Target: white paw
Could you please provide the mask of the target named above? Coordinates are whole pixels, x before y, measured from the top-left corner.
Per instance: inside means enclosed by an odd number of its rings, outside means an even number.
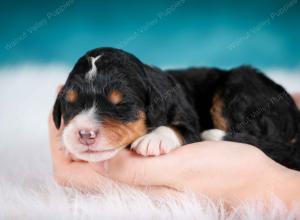
[[[219,141],[223,140],[223,139],[226,134],[224,131],[217,129],[209,129],[211,130],[206,130],[201,133],[201,138],[204,140],[215,141]]]
[[[181,141],[173,129],[170,128],[165,126],[161,126],[154,130],[150,133],[143,136],[134,141],[131,146],[131,149],[135,150],[138,154],[140,154],[144,156],[158,156],[164,154],[165,154],[178,147],[181,145]]]

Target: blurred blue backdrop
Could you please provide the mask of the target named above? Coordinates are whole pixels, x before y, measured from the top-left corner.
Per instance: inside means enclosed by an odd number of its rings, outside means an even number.
[[[58,0],[48,1],[31,0],[25,1],[12,0],[7,2],[1,1],[1,14],[0,25],[1,29],[0,42],[0,66],[27,63],[48,63],[57,62],[72,65],[83,53],[93,48],[105,46],[118,47],[133,53],[144,62],[162,67],[177,66],[208,66],[230,67],[247,63],[263,68],[295,68],[300,66],[300,5],[299,0],[276,1],[266,0],[240,1],[225,1],[167,0],[139,1],[141,0],[111,1]]]

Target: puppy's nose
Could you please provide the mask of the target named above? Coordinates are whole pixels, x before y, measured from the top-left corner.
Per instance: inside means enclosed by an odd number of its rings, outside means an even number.
[[[96,137],[97,135],[97,131],[85,130],[79,130],[79,137],[80,137],[79,139],[80,143],[88,146],[94,144],[95,142]]]

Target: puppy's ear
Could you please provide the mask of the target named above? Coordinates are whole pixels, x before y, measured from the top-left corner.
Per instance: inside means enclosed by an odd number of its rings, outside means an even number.
[[[53,113],[53,118],[56,128],[59,129],[61,124],[61,116],[62,118],[61,109],[61,98],[60,93],[59,93],[56,100],[54,105],[52,115]]]
[[[169,102],[168,92],[172,87],[170,83],[166,78],[165,73],[161,70],[155,67],[151,67],[146,65],[144,65],[144,69],[146,76],[144,83],[146,84],[146,100],[145,104],[147,117],[149,125],[152,126],[156,126],[154,122],[161,121],[165,121],[166,113],[168,110]]]

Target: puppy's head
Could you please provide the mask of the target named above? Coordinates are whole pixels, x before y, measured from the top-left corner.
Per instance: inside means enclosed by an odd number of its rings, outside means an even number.
[[[64,126],[62,136],[63,142],[68,151],[75,155],[77,158],[88,161],[99,161],[108,159],[112,157],[120,150],[130,144],[137,138],[141,136],[147,132],[145,111],[147,88],[145,81],[146,76],[143,68],[143,64],[135,57],[123,51],[110,48],[100,48],[89,52],[84,56],[80,58],[71,72],[65,84],[59,93],[56,100],[53,111],[53,116],[56,127],[59,128],[61,124],[61,117],[64,121]]]

